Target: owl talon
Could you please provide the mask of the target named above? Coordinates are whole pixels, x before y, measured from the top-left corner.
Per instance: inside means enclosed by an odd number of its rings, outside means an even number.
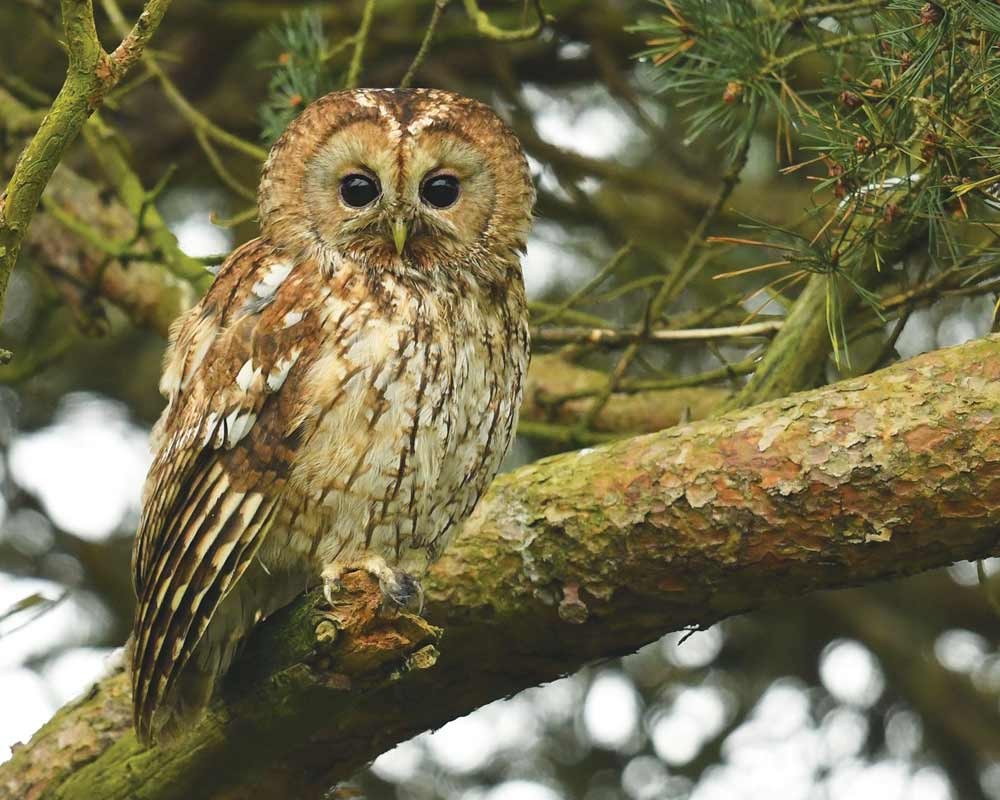
[[[334,594],[340,593],[342,590],[342,583],[338,580],[334,581],[324,582],[323,592],[326,602],[331,607],[335,605]]]
[[[335,562],[327,565],[321,573],[324,595],[328,605],[335,608],[338,604],[336,597],[343,589],[342,574],[351,569],[362,569],[377,579],[383,596],[382,613],[390,616],[400,609],[416,610],[417,615],[421,613],[423,605],[423,591],[421,585],[413,576],[401,569],[393,569],[380,556],[370,556],[359,562],[348,564]]]
[[[395,570],[390,572],[390,577],[386,579],[380,578],[380,587],[385,597],[382,608],[384,614],[394,613],[400,609],[413,609],[418,616],[422,611],[424,594],[421,584],[412,576],[402,570]]]
[[[343,584],[341,578],[344,570],[336,566],[332,565],[323,570],[321,576],[323,583],[323,591],[325,600],[330,607],[335,607],[337,604],[334,597],[343,591]]]

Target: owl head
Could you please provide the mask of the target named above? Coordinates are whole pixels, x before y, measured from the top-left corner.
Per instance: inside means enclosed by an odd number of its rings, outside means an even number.
[[[262,235],[297,258],[314,258],[324,269],[334,273],[347,258],[369,271],[421,273],[431,277],[439,270],[481,271],[488,277],[502,278],[505,271],[519,269],[519,255],[526,245],[534,194],[527,163],[516,137],[490,107],[447,91],[427,89],[364,89],[331,93],[308,106],[275,143],[264,169],[258,194]]]

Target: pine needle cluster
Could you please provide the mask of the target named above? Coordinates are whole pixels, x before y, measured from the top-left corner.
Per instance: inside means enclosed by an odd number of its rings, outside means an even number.
[[[884,267],[921,253],[923,274],[961,270],[971,282],[997,267],[997,188],[1000,183],[1000,152],[997,145],[1000,119],[1000,4],[976,0],[930,3],[917,0],[857,0],[785,3],[747,0],[655,0],[663,13],[638,27],[649,43],[644,53],[661,87],[684,113],[690,140],[710,138],[731,149],[750,117],[769,123],[786,174],[805,169],[815,183],[814,206],[788,228],[760,224],[761,238],[742,244],[774,247],[780,258],[761,267],[787,270],[787,276],[819,271],[832,276],[831,328],[835,344],[846,336],[834,285],[845,282],[874,306],[878,304],[871,291]],[[818,83],[802,76],[823,74]]]
[[[330,54],[319,10],[308,8],[296,13],[285,13],[282,24],[271,30],[271,37],[278,51],[277,61],[267,65],[271,70],[267,99],[260,105],[259,112],[262,139],[268,144],[272,143],[308,103],[335,88],[335,81],[329,66]]]

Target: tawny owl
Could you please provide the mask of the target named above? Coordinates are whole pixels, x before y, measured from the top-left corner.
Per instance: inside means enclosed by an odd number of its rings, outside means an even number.
[[[358,90],[330,94],[307,107],[273,147],[258,191],[261,234],[228,257],[204,299],[174,325],[160,388],[169,401],[153,432],[154,459],[146,483],[133,564],[138,603],[131,653],[135,725],[142,741],[164,738],[197,717],[251,626],[320,580],[333,592],[344,569],[361,566],[378,576],[385,592],[400,599],[444,548],[494,476],[514,436],[529,346],[521,267],[534,197],[528,166],[515,136],[488,106],[438,90]]]

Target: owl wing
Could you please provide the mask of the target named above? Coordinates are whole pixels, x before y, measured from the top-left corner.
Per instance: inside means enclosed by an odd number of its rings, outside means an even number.
[[[132,659],[135,726],[141,740],[150,741],[154,714],[187,663],[221,601],[251,563],[273,519],[302,438],[307,415],[303,376],[321,344],[316,310],[322,302],[307,264],[297,269],[279,259],[257,239],[232,254],[202,301],[175,324],[160,386],[169,402],[153,433],[154,459],[147,479],[133,559],[133,578],[138,599]]]

